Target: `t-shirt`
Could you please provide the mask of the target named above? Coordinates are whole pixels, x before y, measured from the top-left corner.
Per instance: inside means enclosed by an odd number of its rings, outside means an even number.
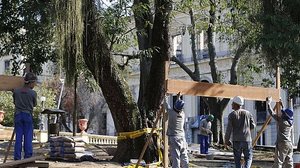
[[[170,108],[168,108],[168,124],[167,135],[170,136],[177,136],[184,137],[185,133],[184,132],[184,127],[185,115],[183,111],[179,112],[177,112],[174,110]]]
[[[14,102],[15,106],[15,114],[16,114],[21,112],[32,113],[33,109],[33,107],[35,107],[37,103],[36,98],[37,100],[37,93],[33,90],[29,88],[23,87],[24,88],[19,88],[14,90],[13,95]]]
[[[252,130],[255,126],[255,122],[254,122],[252,114],[248,111],[243,109],[239,109],[230,113],[228,117],[228,123],[225,135],[225,143],[229,143],[228,142],[232,133],[232,141],[243,141],[250,142],[252,141],[251,134],[251,128]]]

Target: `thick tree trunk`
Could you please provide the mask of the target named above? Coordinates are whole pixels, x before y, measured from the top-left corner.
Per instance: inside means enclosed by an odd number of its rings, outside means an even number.
[[[135,23],[137,30],[137,35],[139,50],[150,50],[152,32],[151,25],[153,24],[153,18],[151,12],[150,6],[150,2],[147,0],[134,0],[134,13]],[[152,62],[151,58],[147,55],[143,55],[140,59],[140,82],[139,89],[138,106],[140,110],[143,122],[142,123],[143,127],[148,127],[147,120],[147,113],[145,107],[144,109],[145,99],[145,95],[147,83],[150,75],[151,62]],[[139,6],[143,5],[147,7],[147,9],[142,11],[142,14]]]
[[[135,24],[137,29],[137,33],[139,50],[149,50],[151,46],[152,30],[153,18],[151,13],[150,4],[149,0],[134,0],[134,11]],[[150,77],[150,71],[152,63],[152,58],[148,55],[143,55],[140,59],[140,80],[139,91],[138,106],[141,114],[142,120],[142,127],[145,128],[149,127],[149,121],[152,122],[148,117],[148,112],[144,105],[148,103],[146,100],[145,95],[147,91],[147,84]],[[158,158],[156,148],[156,144],[150,143],[144,155],[144,159],[146,162],[150,162]],[[140,7],[143,6],[147,8],[141,12]],[[154,139],[150,142],[156,142]],[[146,135],[144,139],[146,142]],[[149,53],[148,51],[143,53]]]
[[[169,29],[169,22],[170,14],[172,7],[171,0],[159,0],[155,2],[155,15],[152,32],[151,43],[152,55],[152,59],[149,78],[147,82],[143,104],[143,108],[146,110],[146,114],[149,127],[153,127],[154,120],[158,117],[157,114],[165,94],[165,61],[170,59],[170,52]],[[146,154],[145,159],[150,160],[154,160],[153,156],[153,152],[156,146],[152,145]],[[151,141],[155,143],[155,140]]]
[[[146,101],[145,107],[148,113],[147,118],[153,121],[156,116],[156,113],[162,103],[165,93],[164,86],[165,88],[165,61],[170,59],[170,50],[169,27],[169,22],[170,14],[172,7],[171,0],[159,0],[155,2],[155,17],[153,25],[151,47],[153,51],[152,58],[152,62],[150,72],[150,77],[147,84],[146,97],[145,103]]]
[[[84,59],[89,69],[101,88],[112,115],[115,125],[115,127],[118,133],[123,132],[128,132],[138,130],[142,128],[141,122],[141,118],[138,107],[133,98],[130,89],[125,80],[120,74],[121,74],[116,63],[112,59],[110,52],[106,43],[106,39],[103,34],[100,23],[97,20],[97,14],[95,4],[93,1],[87,1],[85,8],[86,10],[84,40]],[[130,158],[137,158],[142,148],[143,140],[141,137],[136,139],[126,139],[118,141],[118,145],[116,155],[114,156],[114,160],[120,162],[128,162]]]
[[[88,1],[85,8],[86,10],[84,40],[84,59],[89,69],[101,88],[104,96],[112,114],[117,132],[125,132],[138,130],[147,126],[152,127],[151,122],[155,119],[157,110],[158,110],[165,94],[164,85],[164,62],[169,59],[170,54],[169,50],[170,46],[168,30],[169,22],[169,13],[171,9],[171,1],[160,0],[162,1],[156,1],[156,13],[153,28],[154,35],[150,44],[153,50],[152,60],[149,79],[147,81],[148,69],[142,72],[146,73],[142,86],[144,90],[145,94],[143,94],[145,101],[141,101],[143,106],[143,115],[141,116],[139,109],[132,96],[128,85],[120,74],[118,67],[111,57],[110,52],[106,43],[106,39],[101,31],[101,25],[96,21],[97,15],[94,2],[92,1]],[[114,160],[120,162],[128,162],[130,158],[138,158],[138,157],[145,142],[145,137],[143,136],[133,140],[129,139],[118,141],[118,146],[117,151],[114,157]],[[153,155],[156,150],[153,144],[150,149],[147,155]],[[142,37],[140,42],[147,46],[147,41]],[[143,63],[147,65],[150,61],[146,58]],[[149,162],[155,158],[147,159]],[[149,125],[144,122],[149,121]],[[145,119],[145,114],[147,118]]]

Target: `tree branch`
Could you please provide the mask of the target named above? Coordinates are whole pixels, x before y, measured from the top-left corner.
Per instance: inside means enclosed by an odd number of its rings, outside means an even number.
[[[196,75],[184,64],[177,58],[178,57],[173,56],[171,57],[171,61],[172,61],[178,64],[194,81],[198,81],[194,79],[197,79]]]

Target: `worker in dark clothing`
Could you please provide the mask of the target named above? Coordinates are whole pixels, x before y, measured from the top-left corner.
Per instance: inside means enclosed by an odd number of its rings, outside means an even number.
[[[272,101],[270,97],[269,96],[266,100],[267,102],[268,110],[271,116],[276,120],[278,124],[277,137],[276,143],[275,154],[274,163],[272,167],[275,168],[283,168],[281,167],[288,168],[292,168],[293,166],[293,157],[292,159],[293,153],[293,146],[291,138],[293,126],[293,111],[287,108],[288,109],[283,110],[283,105],[281,101],[279,103],[281,107],[281,115],[277,115],[273,110],[271,107],[271,101]]]
[[[24,158],[29,158],[32,156],[33,150],[32,144],[33,136],[33,116],[32,118],[33,108],[36,106],[37,102],[37,93],[32,89],[35,87],[37,78],[36,77],[33,73],[27,73],[24,79],[24,86],[21,88],[15,89],[13,92],[13,99],[15,106],[14,123],[16,135],[16,138],[14,150],[14,160],[19,160],[23,157],[21,156],[22,150],[22,142],[24,138]]]
[[[231,145],[230,140],[231,134],[232,136],[233,147],[234,159],[236,167],[236,168],[240,168],[242,167],[241,162],[241,155],[243,152],[245,161],[244,164],[244,168],[249,168],[251,167],[253,154],[251,140],[252,142],[251,134],[251,130],[254,129],[255,125],[252,114],[248,111],[240,107],[244,105],[244,98],[240,96],[237,96],[233,98],[232,109],[235,110],[231,112],[228,117],[228,123],[225,136],[225,146]]]

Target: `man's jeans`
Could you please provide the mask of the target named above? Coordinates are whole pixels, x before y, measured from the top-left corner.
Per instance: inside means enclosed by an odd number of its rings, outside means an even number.
[[[237,168],[241,168],[241,155],[243,152],[244,156],[244,168],[249,168],[251,167],[253,154],[252,149],[251,142],[241,141],[233,141],[233,147],[234,159],[236,167]]]
[[[20,112],[16,114],[14,120],[16,136],[15,146],[14,153],[14,160],[18,160],[22,159],[21,155],[22,151],[22,143],[24,137],[24,158],[28,158],[32,156],[33,150],[32,144],[33,136],[33,121],[32,116],[30,113]]]
[[[203,154],[208,154],[209,142],[209,136],[203,135],[199,135],[200,143],[200,153]]]

